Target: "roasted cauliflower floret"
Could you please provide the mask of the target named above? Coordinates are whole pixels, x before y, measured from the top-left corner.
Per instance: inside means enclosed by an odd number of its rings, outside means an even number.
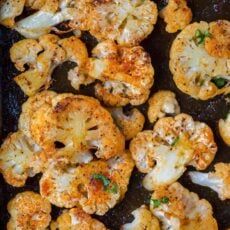
[[[123,106],[128,104],[137,105],[144,103],[147,99],[149,95],[151,86],[153,85],[154,70],[151,64],[150,57],[141,46],[128,47],[117,45],[111,41],[107,41],[100,43],[93,49],[92,53],[93,57],[89,59],[88,73],[91,78],[95,78],[101,82],[95,85],[95,90],[96,96],[108,106]]]
[[[124,224],[121,228],[121,230],[160,230],[160,227],[159,222],[156,217],[154,217],[152,213],[149,211],[145,205],[142,205],[142,206],[132,212],[133,217],[134,215],[134,220],[130,223]]]
[[[215,172],[206,173],[194,172],[189,172],[189,175],[193,183],[199,184],[200,185],[209,187],[218,193],[219,197],[221,200],[230,199],[230,164],[224,163],[218,163],[214,166],[215,168]]]
[[[176,99],[176,97],[174,93],[170,91],[162,90],[154,94],[148,101],[149,106],[148,109],[148,118],[151,123],[153,123],[158,119],[166,116],[167,115],[176,115],[180,113],[180,107]]]
[[[11,60],[15,63],[15,67],[20,71],[24,71],[24,72],[15,77],[15,82],[19,85],[26,95],[30,96],[34,94],[43,88],[47,89],[50,85],[51,81],[51,75],[54,69],[59,65],[66,61],[71,61],[76,63],[78,66],[70,70],[69,76],[74,76],[78,79],[81,74],[81,67],[85,65],[88,60],[88,55],[87,50],[84,44],[77,38],[73,36],[68,38],[60,39],[55,35],[48,34],[40,37],[38,41],[33,39],[25,39],[20,41],[16,43],[11,47],[10,52]],[[25,64],[29,65],[29,69],[25,71]]]
[[[4,0],[0,1],[0,24],[1,24],[8,27],[12,28],[14,26],[15,22],[15,20],[14,19],[21,14],[24,8],[25,0],[19,0],[15,1],[11,0]]]
[[[177,180],[183,173],[186,169],[186,166],[191,165],[195,167],[199,170],[203,170],[211,163],[214,158],[217,148],[211,129],[206,124],[192,120],[192,117],[186,114],[180,114],[174,117],[165,117],[158,120],[153,129],[153,131],[150,130],[141,132],[130,142],[130,150],[135,161],[136,165],[140,172],[147,173],[143,181],[144,187],[149,190],[152,190],[160,186],[171,184]]]
[[[38,194],[33,192],[27,191],[26,192],[20,193],[16,195],[13,199],[11,199],[7,206],[7,209],[11,216],[9,221],[7,224],[7,229],[10,230],[20,229],[21,230],[43,230],[47,228],[51,220],[51,206],[49,202]]]
[[[229,57],[217,55],[210,55],[210,51],[207,47],[210,42],[215,42],[215,35],[211,34],[215,32],[211,28],[219,26],[220,27],[227,22],[223,20],[218,20],[220,21],[210,23],[204,22],[190,24],[177,36],[172,45],[170,53],[170,69],[173,75],[173,78],[178,88],[185,93],[197,99],[206,100],[221,94],[226,94],[230,92],[230,78]],[[219,32],[224,34],[221,36],[226,37],[224,29],[220,29]],[[229,51],[229,47],[223,46],[221,47],[222,53],[224,49]],[[221,38],[220,34],[217,36]]]
[[[140,131],[142,131],[144,125],[145,119],[144,115],[137,109],[135,108],[131,110],[128,114],[124,113],[122,108],[120,107],[116,108],[109,108],[109,110],[115,122],[120,129],[124,135],[126,140],[129,140],[136,136]]]
[[[71,208],[79,204],[86,213],[93,214],[104,215],[109,209],[113,207],[124,197],[129,181],[134,164],[128,152],[107,161],[102,160],[92,161],[87,164],[82,164],[76,167],[64,166],[66,167],[52,167],[47,169],[40,180],[40,191],[42,196],[47,198],[52,203],[59,207]]]
[[[41,148],[31,139],[27,137],[20,131],[12,134],[6,138],[1,147],[0,154],[0,170],[6,182],[13,186],[18,187],[24,186],[25,183],[28,177],[32,177],[36,174],[40,172],[43,166],[41,160],[40,162],[39,153],[41,152]]]
[[[174,33],[185,28],[191,21],[192,19],[192,13],[191,9],[187,6],[187,1],[185,0],[169,0],[167,6],[163,8],[160,12],[160,16],[163,18],[167,25],[166,27],[166,31],[170,33]]]
[[[51,226],[51,230],[69,230],[73,229],[82,230],[106,230],[106,228],[103,223],[93,218],[89,215],[83,211],[79,208],[72,208],[74,209],[66,210],[57,218],[57,220],[52,222],[50,228]]]
[[[217,230],[218,228],[217,223],[213,215],[212,208],[210,204],[207,200],[203,199],[199,199],[198,195],[188,190],[178,183],[177,182],[167,187],[162,187],[154,191],[154,192],[150,201],[150,208],[153,214],[160,220],[162,225],[162,229],[180,229],[185,230],[189,229],[206,230],[204,229]]]
[[[55,142],[59,142],[63,144],[63,148],[59,149],[63,152],[67,151],[72,154],[83,148],[84,150],[88,149],[93,151],[96,150],[95,155],[99,158],[103,158],[108,159],[123,151],[124,147],[124,137],[114,123],[108,111],[102,107],[96,99],[85,96],[69,94],[61,94],[52,99],[52,106],[43,106],[36,111],[32,117],[30,127],[30,131],[34,140],[43,147],[46,151],[55,153],[57,150],[55,146]]]
[[[220,119],[218,124],[219,126],[219,132],[222,138],[227,145],[230,146],[230,112],[229,112],[226,119]]]

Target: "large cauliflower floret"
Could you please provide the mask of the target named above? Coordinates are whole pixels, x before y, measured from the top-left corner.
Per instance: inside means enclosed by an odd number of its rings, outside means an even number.
[[[217,149],[217,147],[214,141],[213,134],[210,128],[204,123],[194,121],[191,116],[184,114],[180,114],[175,117],[171,117],[161,118],[155,125],[153,131],[144,131],[138,134],[130,143],[130,150],[135,161],[136,165],[140,172],[147,173],[144,179],[143,184],[146,189],[152,190],[160,186],[171,184],[177,180],[185,171],[187,165],[191,165],[195,167],[199,170],[205,169],[213,160]]]
[[[52,203],[59,207],[71,208],[79,204],[86,213],[93,214],[104,215],[109,209],[113,207],[124,197],[129,181],[134,164],[129,153],[124,153],[107,161],[101,160],[92,161],[87,164],[82,164],[76,167],[65,165],[62,167],[58,167],[52,166],[45,171],[40,181],[40,191],[42,196],[47,198]]]
[[[151,86],[153,85],[154,70],[152,66],[150,57],[144,50],[141,46],[128,47],[117,45],[111,41],[107,41],[100,43],[92,50],[93,57],[89,60],[88,75],[92,78],[102,81],[95,86],[96,96],[101,100],[107,105],[112,106],[123,106],[129,103],[133,105],[138,105],[144,103],[147,99],[149,95]]]
[[[190,24],[177,36],[172,45],[170,53],[170,69],[173,75],[173,78],[178,88],[184,92],[197,99],[206,100],[220,94],[226,94],[230,92],[230,71],[229,64],[230,60],[228,55],[221,55],[218,51],[212,52],[211,49],[221,49],[221,53],[229,52],[229,45],[219,45],[219,41],[216,40],[215,37],[225,37],[222,39],[226,39],[225,30],[219,28],[216,36],[213,27],[220,27],[227,22],[223,20],[218,20],[220,21],[210,23],[204,22]]]
[[[28,177],[32,177],[37,173],[41,172],[43,166],[41,160],[40,162],[39,153],[41,152],[41,148],[31,139],[27,137],[20,131],[12,134],[6,138],[1,147],[0,154],[0,169],[6,182],[13,186],[18,187],[24,186],[25,183]]]
[[[220,119],[219,122],[219,132],[222,138],[227,145],[230,146],[230,112],[229,112],[226,119]]]
[[[217,192],[221,200],[230,199],[230,164],[224,163],[218,163],[214,166],[215,168],[215,172],[206,173],[194,172],[189,172],[189,175],[193,183],[200,184],[198,185],[210,187],[212,189]]]
[[[160,13],[160,15],[164,20],[167,24],[166,29],[166,31],[170,33],[174,33],[185,28],[191,21],[192,19],[192,13],[191,9],[187,6],[187,1],[185,0],[169,0],[167,6],[162,9]]]
[[[129,140],[135,137],[138,133],[142,131],[144,125],[145,119],[144,115],[137,109],[135,108],[128,112],[128,114],[124,113],[122,108],[120,107],[116,108],[109,108],[109,110],[115,122],[120,129],[124,135],[126,140]]]
[[[73,36],[68,38],[60,39],[55,35],[48,34],[40,37],[38,41],[33,39],[25,39],[18,42],[13,45],[10,50],[10,54],[11,60],[15,63],[15,67],[20,71],[24,72],[15,77],[15,82],[19,85],[26,95],[30,96],[34,94],[43,88],[47,89],[50,85],[51,81],[51,75],[54,69],[59,65],[66,61],[71,61],[76,63],[77,67],[69,71],[68,75],[73,77],[73,76],[81,82],[82,77],[84,82],[85,80],[84,76],[81,72],[81,67],[85,65],[88,60],[88,55],[87,50],[83,42],[82,42],[77,38]],[[26,63],[29,67],[29,70],[25,70]]]
[[[57,219],[57,220],[52,222],[50,226],[51,230],[71,230],[75,229],[80,230],[106,230],[106,228],[103,223],[93,218],[89,215],[83,211],[79,208],[74,208],[72,209],[63,211],[63,212]]]
[[[130,223],[124,224],[122,227],[121,225],[121,230],[160,230],[160,227],[159,222],[156,217],[153,216],[153,215],[144,204],[142,206],[133,211],[132,214],[134,216],[134,220]]]
[[[44,106],[41,107],[33,114],[30,125],[30,131],[34,140],[43,147],[45,151],[55,154],[58,152],[55,144],[58,142],[63,144],[60,152],[72,155],[76,155],[78,151],[84,149],[95,151],[96,149],[95,155],[99,158],[109,159],[110,157],[118,155],[118,153],[122,152],[124,148],[124,137],[113,122],[112,118],[107,110],[103,108],[97,100],[93,98],[85,96],[69,94],[61,94],[52,99],[52,105]]]
[[[43,230],[47,228],[51,219],[50,213],[51,211],[51,206],[49,202],[38,194],[34,193],[35,192],[25,191],[27,192],[20,193],[16,195],[13,199],[11,199],[7,206],[7,209],[11,216],[10,220],[7,224],[7,229],[10,230],[20,229],[21,230]]]
[[[210,204],[207,200],[203,199],[199,199],[198,195],[190,191],[185,188],[180,184],[176,182],[171,185],[167,187],[162,187],[154,191],[154,192],[150,201],[150,208],[152,212],[161,222],[163,230],[170,229],[179,229],[186,230],[190,229],[205,230],[205,229],[216,230],[218,229],[217,223],[213,215],[212,208]]]
[[[154,94],[148,101],[149,106],[148,111],[148,118],[151,123],[153,123],[158,119],[166,116],[167,115],[176,115],[180,113],[180,107],[176,99],[176,97],[174,93],[170,91],[165,90],[161,90]]]

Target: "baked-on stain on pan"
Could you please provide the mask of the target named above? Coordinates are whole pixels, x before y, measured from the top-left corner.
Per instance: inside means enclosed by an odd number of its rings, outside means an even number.
[[[159,19],[153,32],[142,44],[146,50],[150,53],[155,70],[155,82],[152,90],[152,94],[160,89],[168,89],[174,91],[181,107],[181,111],[190,114],[195,119],[205,122],[212,127],[218,147],[218,151],[214,161],[206,171],[213,169],[213,165],[217,162],[230,162],[230,148],[225,145],[221,139],[218,133],[217,123],[219,119],[224,117],[227,112],[230,108],[230,104],[227,104],[223,95],[207,101],[198,101],[184,94],[178,90],[173,81],[168,66],[170,45],[177,34],[169,34],[165,32],[165,25],[161,19]],[[17,75],[17,72],[10,60],[9,55],[9,49],[13,43],[23,38],[14,31],[0,27],[0,73],[1,89],[0,93],[1,105],[1,141],[10,133],[17,130],[18,117],[21,111],[21,105],[26,99],[19,87],[13,82],[13,77]],[[148,205],[150,194],[141,185],[143,175],[134,170],[129,186],[129,189],[123,201],[105,215],[97,218],[103,222],[106,226],[112,230],[116,230],[123,224],[132,220],[130,213],[144,203]],[[197,193],[201,198],[205,198],[212,204],[215,218],[217,219],[220,230],[230,228],[230,201],[221,201],[215,192],[207,188],[193,184],[186,174],[191,168],[189,168],[179,180],[185,187],[192,191]],[[230,20],[230,0],[189,0],[189,5],[193,12],[193,21],[213,21],[219,19],[225,19]],[[38,182],[41,175],[37,175],[36,177],[28,179],[25,187],[21,188],[14,188],[4,182],[2,176],[0,176],[0,230],[5,229],[9,216],[6,208],[8,201],[18,193],[27,190],[39,191]],[[84,87],[79,91],[76,91],[71,87],[66,74],[72,63],[66,63],[61,66],[57,67],[53,74],[53,82],[51,88],[57,92],[68,92],[79,93],[92,96],[94,92],[92,86]],[[85,33],[81,36],[90,51],[95,46],[96,42],[89,34]],[[60,211],[60,209],[53,207],[52,217],[56,218]],[[165,4],[166,0],[156,1],[159,8]],[[139,107],[146,115],[146,104]],[[152,125],[146,122],[145,129],[151,129]],[[132,106],[127,106],[128,110]]]

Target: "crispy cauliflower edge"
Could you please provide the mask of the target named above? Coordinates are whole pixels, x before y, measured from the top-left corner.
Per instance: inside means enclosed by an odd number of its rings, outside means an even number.
[[[218,124],[219,130],[219,132],[222,138],[227,145],[230,146],[230,112],[229,112],[226,119],[220,119]]]

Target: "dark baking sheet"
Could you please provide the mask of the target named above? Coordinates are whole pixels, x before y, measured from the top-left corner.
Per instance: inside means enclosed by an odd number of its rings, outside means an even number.
[[[155,83],[152,90],[152,93],[160,89],[169,89],[176,93],[182,111],[193,116],[193,118],[205,122],[211,126],[215,135],[215,139],[218,145],[218,151],[214,161],[207,171],[213,169],[213,164],[217,162],[230,162],[230,148],[225,145],[218,134],[217,121],[221,118],[225,116],[230,107],[223,96],[220,96],[205,102],[195,100],[179,91],[175,86],[168,68],[168,55],[171,44],[177,34],[167,34],[164,29],[165,25],[161,19],[159,19],[153,33],[142,43],[145,49],[150,53],[155,70]],[[0,93],[1,105],[1,141],[10,133],[17,130],[18,117],[21,111],[21,105],[26,99],[22,92],[12,79],[18,74],[9,58],[9,49],[13,43],[23,38],[14,31],[0,27],[0,73],[1,89]],[[98,217],[104,224],[111,229],[118,229],[123,224],[132,220],[131,211],[137,208],[143,203],[148,204],[150,193],[143,189],[141,182],[143,175],[134,170],[129,187],[129,189],[124,200],[113,209],[108,212],[104,217]],[[189,4],[193,12],[193,21],[211,21],[219,19],[226,19],[230,20],[230,0],[190,0]],[[227,229],[230,225],[230,201],[223,202],[219,200],[216,193],[207,188],[192,184],[185,171],[183,176],[179,181],[187,188],[199,194],[200,198],[205,198],[212,204],[215,216],[218,222],[219,229]],[[0,176],[0,229],[5,229],[9,216],[6,209],[7,202],[18,193],[27,190],[39,191],[38,184],[40,175],[28,180],[25,187],[21,188],[14,188],[4,182],[2,176]],[[84,87],[79,91],[74,90],[66,79],[66,71],[71,67],[72,63],[66,63],[54,70],[53,77],[52,89],[58,92],[70,92],[91,95],[94,93],[92,87]],[[96,42],[89,34],[84,33],[82,37],[90,51],[95,46]],[[53,207],[53,216],[55,219],[61,210]],[[165,4],[165,1],[157,1],[159,9]],[[144,105],[139,107],[145,114],[147,106]],[[145,129],[151,129],[152,125],[146,122]],[[127,105],[127,110],[131,107]]]

